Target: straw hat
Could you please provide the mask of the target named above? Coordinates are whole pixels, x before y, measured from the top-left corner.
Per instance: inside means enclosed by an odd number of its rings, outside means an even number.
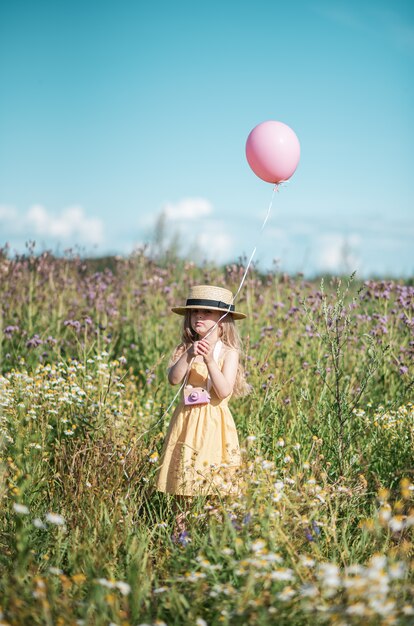
[[[242,319],[247,318],[245,314],[236,311],[233,303],[233,296],[231,292],[225,288],[207,285],[192,286],[185,306],[171,308],[172,312],[182,315],[189,309],[200,309],[217,310],[223,313],[229,312],[235,319]]]

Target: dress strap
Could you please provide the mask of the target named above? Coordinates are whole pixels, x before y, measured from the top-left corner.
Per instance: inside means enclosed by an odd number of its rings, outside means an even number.
[[[214,361],[218,364],[221,351],[222,347],[223,344],[221,340],[218,340],[215,345],[213,353],[213,357]],[[208,376],[207,381],[207,391],[209,391],[210,392],[212,385],[211,381],[210,376]]]

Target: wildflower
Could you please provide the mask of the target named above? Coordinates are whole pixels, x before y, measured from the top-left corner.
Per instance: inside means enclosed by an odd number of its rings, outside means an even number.
[[[384,488],[381,488],[378,492],[378,497],[381,503],[387,501],[390,495],[390,491]],[[382,408],[384,407],[379,407]]]
[[[104,578],[100,578],[95,580],[102,586],[112,589],[114,586],[114,582],[111,581]]]
[[[395,516],[390,519],[388,525],[391,531],[394,532],[398,532],[402,530],[404,526],[404,524],[402,516],[398,515],[399,516]]]
[[[10,325],[5,328],[4,333],[9,340],[14,332],[19,330],[19,327],[15,325]]]
[[[414,615],[414,606],[410,605],[404,605],[402,608],[402,613],[405,615],[410,615],[408,616]]]
[[[380,523],[387,524],[388,522],[391,518],[391,506],[387,503],[386,503],[379,509],[378,516]]]
[[[272,461],[267,460],[263,460],[262,463],[262,468],[265,470],[270,469],[274,466],[274,462]]]
[[[283,438],[279,438],[276,444],[279,447],[283,447],[285,446],[285,442]]]
[[[35,518],[33,521],[33,524],[36,528],[41,529],[46,529],[46,526],[43,521],[39,518]]]
[[[71,578],[74,583],[77,584],[81,584],[86,581],[86,577],[85,575],[81,573],[76,573],[78,574],[73,574]]]
[[[382,600],[377,598],[372,598],[369,602],[369,607],[373,610],[379,615],[384,616],[392,614],[395,609],[396,605],[395,601],[390,599],[386,600]]]
[[[263,539],[259,539],[252,543],[251,548],[252,552],[257,553],[255,554],[260,554],[266,546],[266,544],[264,540]]]
[[[303,566],[311,568],[315,566],[315,560],[305,555],[301,555],[300,557],[300,561]]]
[[[287,585],[282,591],[277,594],[277,598],[282,601],[287,601],[292,598],[296,594],[295,590],[291,587]]]
[[[377,554],[370,559],[370,566],[373,571],[383,571],[386,566],[387,562],[386,556],[385,556],[381,554]]]
[[[208,626],[207,622],[202,618],[197,618],[196,621],[196,626]]]
[[[61,526],[65,525],[65,520],[63,516],[62,515],[50,512],[51,513],[47,513],[46,517],[46,521],[50,522],[49,523]]]
[[[119,581],[115,583],[115,587],[119,589],[122,595],[126,596],[127,594],[128,596],[131,591],[131,588],[129,584],[128,583],[121,581]]]
[[[25,505],[18,503],[14,502],[16,503],[13,503],[13,508],[16,513],[24,515],[28,515],[29,513],[29,508]]]
[[[353,605],[351,605],[346,608],[346,612],[350,615],[354,615],[363,616],[367,614],[367,610],[363,602],[358,602]]]
[[[406,573],[406,567],[404,563],[402,562],[398,562],[391,565],[390,566],[388,572],[391,579],[400,579],[404,577]]]
[[[409,499],[411,495],[410,491],[411,492],[413,485],[411,485],[410,480],[407,478],[403,478],[400,482],[400,486],[401,494],[404,499]]]
[[[300,594],[302,597],[315,598],[319,593],[319,592],[316,586],[309,583],[310,584],[304,584],[300,589]]]
[[[26,342],[26,347],[31,348],[35,348],[43,344],[43,342],[37,334],[36,333],[33,337]]]
[[[187,582],[197,582],[202,579],[206,578],[206,574],[202,572],[186,572],[184,577],[181,577],[176,580]]]
[[[184,530],[179,534],[177,542],[181,544],[184,548],[185,547],[191,542],[191,539],[187,531]]]
[[[292,570],[288,568],[280,568],[280,569],[272,571],[271,574],[271,579],[277,581],[290,581],[294,579],[294,575]]]
[[[329,588],[333,589],[338,588],[341,584],[339,569],[337,565],[332,563],[321,563],[318,569],[318,573],[322,579],[324,584]]]
[[[78,333],[80,332],[81,328],[81,324],[79,321],[70,319],[64,321],[64,326],[72,328]]]

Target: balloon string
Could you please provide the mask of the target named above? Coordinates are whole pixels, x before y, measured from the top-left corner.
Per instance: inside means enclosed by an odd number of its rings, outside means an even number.
[[[232,305],[240,293],[240,292],[245,281],[247,274],[256,252],[257,251],[258,243],[254,247],[245,270],[242,278],[240,284],[236,293],[232,299]],[[267,212],[258,235],[261,236],[264,229],[270,216],[276,190],[278,192],[278,187],[280,183],[277,183],[273,188],[271,199],[268,207]]]
[[[274,185],[272,194],[265,217],[259,232],[259,239],[253,249],[240,282],[239,286],[229,305],[229,307],[205,336],[206,339],[217,327],[220,322],[231,312],[231,308],[239,294],[243,286],[254,257],[257,250],[258,244],[264,229],[269,219],[276,191],[279,191],[279,186],[286,181],[282,181]],[[144,435],[148,433],[158,424],[159,424],[168,413],[170,409],[175,402],[181,391],[185,385],[185,376],[181,385],[171,401],[159,419],[147,430],[142,433],[136,440],[137,443]],[[187,352],[190,347],[190,346],[184,351],[183,355]],[[128,455],[132,448],[130,448],[125,456]],[[190,367],[194,357],[188,366]]]

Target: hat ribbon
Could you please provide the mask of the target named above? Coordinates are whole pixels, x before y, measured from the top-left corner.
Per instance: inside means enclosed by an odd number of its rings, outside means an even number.
[[[212,307],[223,309],[231,311],[235,311],[235,307],[234,304],[229,304],[221,301],[217,301],[208,299],[187,299],[186,306]]]

